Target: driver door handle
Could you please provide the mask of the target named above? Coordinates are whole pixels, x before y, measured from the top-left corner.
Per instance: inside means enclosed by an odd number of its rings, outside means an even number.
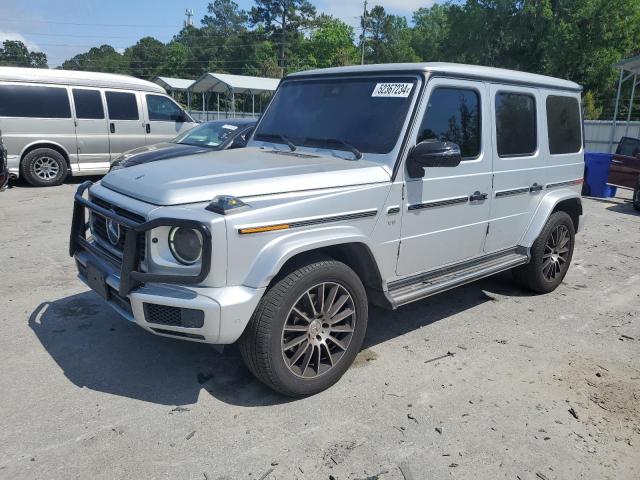
[[[110,122],[110,133],[115,133],[115,124],[112,122]]]
[[[487,193],[481,193],[480,191],[476,191],[469,197],[469,201],[473,202],[476,201],[480,201],[485,200],[489,197]]]

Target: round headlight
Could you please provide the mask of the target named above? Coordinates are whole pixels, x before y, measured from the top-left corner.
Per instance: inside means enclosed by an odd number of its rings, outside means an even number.
[[[189,228],[175,227],[170,230],[169,237],[169,246],[172,254],[179,263],[186,265],[193,265],[201,258],[202,252],[202,235],[197,231]]]

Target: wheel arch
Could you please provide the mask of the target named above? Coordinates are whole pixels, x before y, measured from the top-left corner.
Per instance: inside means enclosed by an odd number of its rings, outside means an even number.
[[[519,244],[525,247],[531,247],[542,230],[548,219],[554,212],[563,211],[569,214],[572,220],[576,233],[579,229],[580,225],[580,218],[583,213],[582,201],[580,195],[576,192],[572,190],[561,190],[547,194],[540,203],[525,234]]]
[[[20,166],[27,155],[34,150],[41,148],[48,148],[58,152],[63,156],[66,162],[69,172],[71,172],[71,167],[70,156],[67,150],[60,144],[55,142],[49,141],[36,141],[24,147],[20,155]]]
[[[383,279],[377,261],[365,235],[351,231],[351,227],[338,227],[313,238],[302,235],[278,242],[267,249],[263,250],[252,266],[244,284],[255,288],[268,287],[280,278],[304,264],[317,260],[330,258],[343,262],[356,272],[368,292],[382,292]]]

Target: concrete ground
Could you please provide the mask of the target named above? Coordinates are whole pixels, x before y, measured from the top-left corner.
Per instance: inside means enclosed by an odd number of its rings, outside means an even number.
[[[121,319],[77,279],[67,248],[74,182],[57,188],[35,189],[20,185],[0,194],[0,297],[2,301],[0,320],[0,478],[7,479],[375,479],[499,478],[540,480],[585,478],[640,479],[640,215],[632,209],[627,193],[610,200],[584,200],[588,226],[578,238],[572,267],[563,285],[551,295],[534,296],[513,286],[507,273],[392,311],[372,310],[365,349],[338,385],[314,397],[293,401],[274,394],[251,377],[233,346],[221,354],[208,346],[153,336]]]

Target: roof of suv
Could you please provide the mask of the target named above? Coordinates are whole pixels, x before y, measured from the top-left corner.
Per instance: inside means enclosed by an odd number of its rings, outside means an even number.
[[[106,73],[68,70],[54,69],[45,69],[14,67],[0,67],[0,81],[13,81],[54,84],[67,85],[76,85],[107,88],[117,88],[135,90],[158,93],[167,93],[160,85],[130,76],[124,75]]]
[[[409,72],[425,72],[442,76],[449,76],[489,80],[510,83],[549,87],[566,90],[581,91],[582,87],[578,84],[570,81],[547,76],[505,69],[473,65],[434,62],[432,63],[402,63],[380,64],[340,67],[321,69],[299,72],[290,75],[286,78],[292,78],[322,75],[349,74],[386,73]]]

